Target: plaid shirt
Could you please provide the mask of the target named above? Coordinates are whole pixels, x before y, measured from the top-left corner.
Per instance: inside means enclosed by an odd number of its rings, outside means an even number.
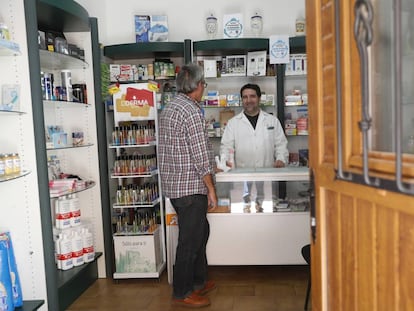
[[[208,138],[205,119],[202,112],[200,105],[185,94],[179,93],[169,105],[168,103],[160,115],[159,126],[159,153],[161,185],[165,196],[173,199],[195,194],[207,194],[207,188],[203,181],[203,177],[208,174],[214,175],[214,159],[212,146]]]

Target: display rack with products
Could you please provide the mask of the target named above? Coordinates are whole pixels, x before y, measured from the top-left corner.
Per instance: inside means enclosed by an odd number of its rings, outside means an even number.
[[[156,139],[148,142],[138,142],[140,139],[130,140],[121,144],[119,137],[128,137],[129,127],[131,135],[137,129],[149,127],[157,133],[157,111],[150,119],[140,118],[134,121],[128,120],[120,125],[116,117],[116,101],[114,101],[114,111],[108,111],[107,134],[110,147],[114,151],[109,153],[108,160],[110,168],[122,167],[118,163],[124,163],[126,175],[120,175],[116,169],[111,171],[111,179],[110,192],[112,196],[113,210],[112,231],[114,244],[114,259],[115,265],[112,269],[115,278],[139,278],[158,277],[166,264],[165,246],[164,205],[159,182],[158,170],[147,171],[148,174],[130,175],[129,163],[138,163],[133,159],[129,160],[129,155],[134,153],[141,154],[156,154]],[[190,41],[186,40],[185,42],[144,42],[129,44],[112,45],[104,47],[104,55],[110,64],[117,65],[127,64],[137,67],[144,65],[147,69],[153,67],[158,61],[173,63],[174,67],[181,66],[189,61]],[[156,96],[157,109],[161,109],[174,95],[174,77],[157,76],[148,75],[137,81],[134,77],[131,81],[121,82],[120,88],[125,89],[137,83],[149,83],[157,85],[160,91]],[[128,271],[127,264],[119,259],[124,258],[120,254],[129,251],[141,251],[146,254],[154,264],[150,267],[152,272]],[[156,219],[156,226],[149,225],[150,230],[149,234],[135,232],[135,235],[125,235],[125,231],[142,231],[138,225],[138,218],[145,218],[146,213],[149,219]],[[140,199],[146,196],[139,195],[135,200],[134,195],[125,197],[129,193],[127,189],[134,193],[140,192],[146,188],[158,188],[158,195],[153,199],[144,202]],[[148,246],[144,249],[127,250],[120,247],[123,240],[140,240]],[[125,220],[131,219],[130,224],[125,225]],[[124,188],[130,182],[132,186]],[[146,78],[154,78],[155,80],[146,80]],[[155,210],[156,216],[152,216]],[[133,165],[136,169],[138,165]]]
[[[117,181],[117,186],[113,196],[112,228],[115,257],[115,271],[113,275],[114,279],[159,277],[166,265],[164,223],[164,205],[158,171],[157,148],[158,122],[155,92],[150,90],[150,83],[136,83],[132,84],[121,85],[119,91],[113,95],[114,103],[114,124],[109,147],[117,152],[111,167],[111,178]]]

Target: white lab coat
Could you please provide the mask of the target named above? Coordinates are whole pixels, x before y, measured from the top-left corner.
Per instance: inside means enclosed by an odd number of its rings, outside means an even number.
[[[229,159],[230,150],[234,149],[235,168],[250,168],[273,167],[275,160],[280,160],[287,164],[289,153],[287,147],[287,140],[282,127],[278,119],[274,116],[262,110],[261,109],[255,130],[252,126],[243,111],[229,120],[226,126],[221,140],[220,155]]]

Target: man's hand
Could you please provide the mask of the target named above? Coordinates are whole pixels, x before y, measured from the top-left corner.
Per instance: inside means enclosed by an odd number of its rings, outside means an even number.
[[[285,167],[285,163],[284,162],[280,160],[277,160],[275,161],[273,166],[277,168]]]

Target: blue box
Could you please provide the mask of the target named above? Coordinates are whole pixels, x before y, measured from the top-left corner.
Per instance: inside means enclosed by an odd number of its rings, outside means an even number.
[[[135,15],[135,28],[136,42],[149,42],[148,32],[150,28],[150,16],[146,15]]]

